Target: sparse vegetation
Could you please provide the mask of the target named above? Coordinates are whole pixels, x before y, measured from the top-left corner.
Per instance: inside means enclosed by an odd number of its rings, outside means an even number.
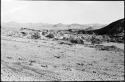
[[[40,39],[40,34],[37,32],[35,32],[31,34],[31,39]]]
[[[94,34],[93,34],[90,40],[93,45],[96,44],[98,44],[102,43],[102,37],[101,36],[97,36]]]
[[[70,41],[72,43],[80,44],[84,44],[84,41],[82,39],[74,37],[72,37],[67,40]]]
[[[103,39],[101,39],[105,42],[106,40],[106,42],[110,42],[111,38],[107,35],[102,35]]]
[[[112,42],[116,41],[114,42],[119,42],[124,41],[124,37],[122,36],[111,36],[104,34],[105,35],[90,34],[88,33],[82,34],[83,32],[80,34],[77,32],[81,29],[58,30],[39,30],[23,28],[21,30],[17,31],[10,31],[10,33],[8,33],[9,37],[6,35],[2,36],[2,43],[1,47],[2,55],[2,70],[6,70],[6,68],[8,73],[9,73],[13,72],[12,73],[8,78],[15,73],[15,75],[21,74],[21,76],[28,74],[28,77],[34,78],[34,76],[40,78],[41,81],[41,79],[50,80],[55,80],[55,79],[59,80],[68,80],[73,78],[73,80],[92,80],[96,75],[97,80],[100,78],[104,80],[105,80],[105,77],[109,76],[108,78],[112,80],[114,80],[113,78],[115,74],[115,78],[122,80],[121,78],[123,78],[124,74],[124,51],[123,44],[115,43]],[[6,77],[6,71],[2,71],[5,75]],[[12,69],[11,72],[8,71],[8,69]],[[67,79],[67,75],[68,75],[68,79]],[[80,45],[75,45],[78,44]],[[85,73],[80,73],[83,72]],[[75,77],[77,76],[78,78]]]
[[[100,50],[113,51],[118,52],[122,52],[125,51],[121,49],[116,47],[117,46],[111,45],[113,46],[107,46],[101,45],[97,45],[93,47],[97,48],[96,49]]]
[[[22,36],[26,36],[28,34],[25,32],[21,32]]]
[[[45,36],[49,38],[54,38],[54,34],[50,33],[46,35]]]

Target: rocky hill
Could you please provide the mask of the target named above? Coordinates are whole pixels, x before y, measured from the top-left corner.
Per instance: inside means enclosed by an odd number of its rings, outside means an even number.
[[[94,30],[94,32],[100,35],[107,34],[108,35],[115,36],[121,34],[125,33],[124,32],[124,19],[120,19],[120,20],[113,22],[103,28],[96,30]]]
[[[82,34],[88,33],[86,34],[91,34],[95,33],[97,35],[106,35],[111,37],[113,42],[115,41],[118,42],[124,42],[124,19],[119,19],[121,20],[118,20],[114,22],[113,22],[108,25],[104,27],[99,29],[86,31],[87,30],[80,30],[79,33],[84,33]]]

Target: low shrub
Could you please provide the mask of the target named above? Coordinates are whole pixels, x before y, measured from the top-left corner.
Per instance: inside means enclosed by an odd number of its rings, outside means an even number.
[[[46,32],[42,32],[42,35],[46,35],[48,33]]]
[[[102,36],[97,36],[99,35],[92,34],[92,38],[91,36],[90,40],[93,45],[96,44],[100,44],[104,41],[103,40]]]
[[[35,32],[31,34],[31,39],[40,39],[41,36],[40,35],[38,32]]]
[[[54,38],[54,34],[50,33],[45,36],[49,38]]]
[[[73,37],[75,38],[69,38],[68,40],[72,43],[80,44],[84,44],[84,42],[81,38],[77,38]]]
[[[25,32],[19,32],[23,35],[21,36],[26,36],[28,34]]]
[[[92,38],[91,41],[91,42],[93,45],[96,44],[101,44],[103,42],[101,40],[96,38]]]
[[[110,42],[113,42],[124,43],[124,37],[111,37]]]

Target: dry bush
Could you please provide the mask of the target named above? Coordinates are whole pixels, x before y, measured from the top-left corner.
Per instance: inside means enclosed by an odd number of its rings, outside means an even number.
[[[63,40],[68,40],[69,38],[70,37],[65,37],[64,35]]]
[[[95,44],[99,44],[103,42],[103,37],[100,35],[90,34],[92,35],[88,34],[86,34],[80,37],[88,42],[90,42],[94,45]]]
[[[110,42],[113,42],[124,43],[124,36],[122,37],[111,37]]]
[[[80,37],[83,39],[89,42],[91,41],[92,35],[88,34],[84,34]]]
[[[101,44],[102,42],[102,40],[95,37],[93,37],[91,38],[91,42],[94,46],[94,44]]]
[[[35,33],[31,33],[31,39],[40,39],[41,36],[40,35],[38,32],[33,32]]]
[[[72,43],[80,44],[84,44],[84,43],[83,39],[76,37],[73,36],[69,38],[68,41],[70,41]]]
[[[43,31],[42,34],[42,35],[46,35],[47,33],[47,31]]]
[[[70,34],[62,36],[61,40],[69,41],[69,42],[77,44],[84,44],[84,43],[83,39],[75,35]]]
[[[7,34],[7,36],[18,37],[20,36],[19,32],[15,31],[9,31]]]
[[[45,36],[49,38],[54,38],[54,34],[50,33]]]
[[[28,34],[25,32],[19,32],[23,35],[21,36],[26,36]]]
[[[15,33],[12,31],[8,31],[7,34],[7,36],[13,36]]]
[[[107,35],[102,35],[90,34],[84,34],[80,37],[83,39],[94,44],[99,44],[103,42],[110,42],[111,40],[111,38]]]
[[[106,42],[110,42],[111,38],[107,35],[102,35],[104,43],[106,40]]]

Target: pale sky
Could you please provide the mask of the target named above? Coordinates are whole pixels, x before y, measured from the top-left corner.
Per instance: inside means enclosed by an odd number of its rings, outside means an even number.
[[[9,0],[1,0],[1,21],[4,22],[9,22],[13,21],[21,23],[46,23],[55,24],[59,23],[68,24],[76,23],[81,24],[90,24],[95,23],[108,24],[119,19],[124,18],[124,1],[33,1]]]

